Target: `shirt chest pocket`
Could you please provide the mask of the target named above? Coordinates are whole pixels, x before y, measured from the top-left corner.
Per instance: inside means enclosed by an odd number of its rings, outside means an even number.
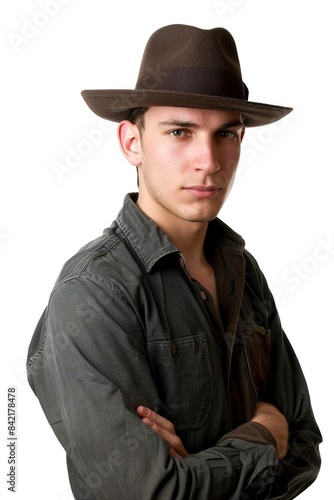
[[[209,351],[205,334],[198,334],[169,341],[160,341],[149,343],[147,346],[153,377],[159,393],[160,401],[160,413],[172,421],[178,430],[191,429],[201,426],[207,418],[211,407],[213,395],[212,369],[210,361]]]

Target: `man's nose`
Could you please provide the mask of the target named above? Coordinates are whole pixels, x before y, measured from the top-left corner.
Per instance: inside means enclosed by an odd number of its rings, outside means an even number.
[[[195,153],[196,153],[194,164],[195,169],[204,171],[207,173],[214,173],[220,169],[220,165],[218,161],[217,156],[215,152],[215,147],[212,140],[206,139],[198,142]]]

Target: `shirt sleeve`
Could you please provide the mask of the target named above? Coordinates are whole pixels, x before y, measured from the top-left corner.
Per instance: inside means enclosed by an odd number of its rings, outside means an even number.
[[[273,339],[272,349],[275,353],[275,364],[271,390],[268,401],[276,406],[287,419],[289,426],[289,436],[288,451],[285,457],[279,462],[279,466],[275,474],[274,482],[272,487],[271,498],[289,500],[295,498],[314,482],[320,470],[321,460],[319,445],[322,441],[322,436],[314,416],[307,384],[297,357],[284,331],[283,330],[281,336]],[[278,314],[275,321],[279,323]]]

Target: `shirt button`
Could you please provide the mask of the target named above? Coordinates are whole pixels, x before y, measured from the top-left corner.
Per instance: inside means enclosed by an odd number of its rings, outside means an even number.
[[[207,298],[206,293],[203,291],[201,291],[200,294],[203,300],[206,300]]]
[[[177,348],[175,343],[172,343],[171,346],[171,350],[173,355],[175,356],[177,351]]]

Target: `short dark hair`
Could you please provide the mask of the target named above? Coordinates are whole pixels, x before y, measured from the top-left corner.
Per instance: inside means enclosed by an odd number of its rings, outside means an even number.
[[[144,116],[147,111],[148,111],[149,107],[139,107],[135,108],[131,108],[128,113],[126,119],[137,126],[140,132],[144,129],[144,124],[145,126],[144,120]]]

